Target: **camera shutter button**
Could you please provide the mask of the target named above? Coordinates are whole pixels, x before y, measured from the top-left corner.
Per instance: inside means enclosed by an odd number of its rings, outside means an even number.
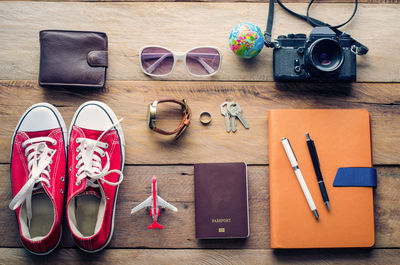
[[[298,38],[304,38],[304,40],[307,36],[307,35],[303,33],[298,33],[300,34],[295,34],[295,37]]]

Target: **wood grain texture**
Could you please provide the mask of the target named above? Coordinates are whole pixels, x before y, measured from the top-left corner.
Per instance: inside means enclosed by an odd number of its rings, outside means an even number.
[[[248,166],[249,186],[250,238],[243,240],[195,240],[193,166],[127,166],[124,171],[125,178],[120,188],[116,214],[114,237],[110,244],[110,248],[236,248],[267,249],[270,245],[269,211],[268,166]],[[400,216],[398,210],[400,206],[400,195],[398,191],[400,186],[400,167],[378,167],[378,187],[375,192],[375,206],[376,248],[400,248]],[[0,165],[0,208],[4,210],[0,212],[0,247],[21,247],[14,212],[6,208],[11,199],[11,192],[8,165]],[[158,176],[159,195],[179,208],[177,213],[166,210],[160,215],[160,223],[165,226],[163,230],[147,230],[147,226],[152,222],[147,211],[143,210],[131,216],[129,210],[148,197],[151,191],[150,184],[152,175]],[[65,223],[61,247],[72,247],[73,245],[68,227]]]
[[[253,61],[244,61],[235,57],[228,47],[228,34],[236,24],[247,21],[254,23],[264,30],[268,8],[265,0],[74,0],[47,2],[0,1],[0,151],[0,249],[0,264],[108,264],[363,264],[400,264],[400,144],[400,84],[365,82],[400,82],[400,55],[397,51],[400,44],[400,28],[397,23],[400,12],[399,0],[362,0],[356,17],[344,30],[371,49],[366,57],[358,57],[358,84],[279,84],[271,82],[242,82],[244,81],[272,81],[272,49],[266,49]],[[114,237],[107,250],[88,256],[73,245],[67,223],[63,223],[63,238],[59,248],[49,255],[40,257],[30,254],[21,247],[14,212],[7,208],[12,196],[9,174],[10,142],[15,125],[26,108],[35,103],[43,101],[55,104],[62,114],[68,126],[77,107],[87,100],[100,100],[110,105],[119,117],[125,117],[122,124],[127,140],[127,165],[124,170],[125,179],[121,186],[117,208]],[[373,161],[378,170],[378,188],[374,191],[376,244],[373,249],[338,249],[274,251],[270,249],[269,216],[267,110],[276,108],[364,108],[371,112]],[[193,162],[246,161],[249,165],[249,194],[251,237],[246,240],[195,240]],[[39,63],[39,49],[38,32],[44,29],[63,29],[105,31],[109,38],[109,63],[107,88],[103,90],[44,89],[37,86]],[[184,51],[198,45],[214,45],[222,49],[224,58],[221,72],[204,82],[184,82],[193,79],[185,70],[182,63],[178,64],[174,73],[162,82],[147,77],[139,70],[138,51],[143,45],[164,45],[176,51]],[[145,122],[147,106],[151,101],[164,97],[187,98],[193,111],[193,121],[186,135],[176,143],[149,130]],[[153,174],[158,175],[160,196],[178,207],[179,212],[163,211],[159,221],[165,228],[160,231],[150,231],[146,228],[152,221],[145,210],[130,216],[130,210],[150,194],[150,179]],[[352,13],[353,0],[322,0],[313,6],[311,15],[333,24],[344,21]],[[241,104],[251,129],[246,131],[239,123],[237,134],[227,134],[224,130],[224,121],[219,112],[219,104],[226,100],[236,100]],[[291,33],[309,33],[311,26],[288,15],[277,4],[273,36]],[[285,0],[290,8],[304,14],[308,0]],[[214,116],[210,127],[200,126],[198,115],[205,109]],[[174,111],[165,111],[163,125],[174,126]],[[193,3],[189,2],[216,2],[212,3]]]
[[[400,164],[400,145],[394,144],[400,137],[400,84],[372,84],[368,83],[342,84],[280,84],[269,82],[150,82],[115,81],[109,82],[105,91],[91,90],[45,89],[38,86],[35,81],[0,81],[0,122],[8,126],[0,126],[0,163],[9,163],[10,145],[14,129],[21,116],[28,107],[37,102],[48,102],[58,107],[68,127],[78,106],[89,100],[101,100],[112,108],[118,117],[124,117],[122,124],[127,144],[126,149],[126,164],[192,164],[198,162],[222,162],[243,161],[249,164],[268,164],[267,113],[269,109],[294,108],[365,108],[371,113],[372,126],[373,164],[378,165],[393,165]],[[183,138],[174,143],[171,138],[157,134],[149,129],[146,121],[147,105],[157,99],[168,97],[187,99],[193,113],[192,123]],[[243,114],[251,128],[247,131],[239,122],[237,133],[225,133],[224,117],[220,113],[219,105],[226,100],[237,100],[243,109]],[[199,113],[205,110],[211,112],[213,119],[211,126],[202,126],[199,121]],[[167,118],[167,123],[175,123],[179,116]]]
[[[45,0],[0,0],[3,1],[24,1],[29,2],[27,1],[38,2],[207,2],[220,3],[218,2],[227,3],[264,3],[269,1],[263,0],[53,0],[49,1]],[[381,4],[395,4],[399,3],[399,0],[359,0],[358,3]],[[354,0],[323,0],[324,3],[354,3]],[[287,3],[308,3],[310,0],[283,0],[280,2]]]
[[[272,81],[272,49],[265,48],[263,52],[253,60],[240,60],[228,48],[228,37],[231,30],[236,24],[246,21],[254,23],[264,29],[267,18],[268,7],[266,3],[135,3],[56,3],[34,2],[0,2],[0,39],[3,40],[0,51],[0,79],[37,79],[39,66],[39,47],[38,34],[41,29],[65,29],[103,31],[107,33],[109,38],[109,59],[108,80],[152,80],[140,70],[138,54],[140,48],[147,45],[163,45],[175,51],[185,51],[196,46],[211,45],[219,47],[223,52],[224,57],[221,72],[208,80],[243,81]],[[400,28],[397,23],[400,6],[388,4],[382,5],[360,4],[359,10],[354,20],[342,29],[370,48],[367,56],[358,56],[358,81],[367,82],[400,82],[400,53],[395,52],[400,45]],[[313,7],[312,15],[329,23],[337,24],[346,20],[353,10],[353,4],[336,4],[322,3]],[[275,17],[273,36],[291,33],[309,33],[311,29],[309,25],[291,16],[277,6]],[[181,62],[172,74],[162,80],[194,80],[187,72]],[[292,3],[287,6],[301,13],[305,13],[306,3]]]
[[[0,248],[0,263],[5,264],[11,264],[15,265],[32,263],[43,264],[53,264],[57,263],[68,264],[138,264],[145,265],[152,264],[156,265],[160,264],[193,265],[191,264],[214,265],[222,265],[227,264],[240,265],[247,264],[251,265],[272,264],[316,265],[347,264],[361,265],[378,264],[398,264],[400,261],[400,250],[396,249],[378,249],[370,250],[362,249],[340,250],[297,250],[287,251],[257,250],[212,250],[208,249],[196,250],[170,250],[124,249],[105,250],[99,253],[93,254],[84,253],[76,249],[57,249],[49,255],[45,256],[33,256],[23,249]]]

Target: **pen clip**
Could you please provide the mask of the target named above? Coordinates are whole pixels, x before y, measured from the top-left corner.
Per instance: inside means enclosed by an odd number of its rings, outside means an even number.
[[[320,166],[319,157],[318,157],[316,148],[313,140],[311,140],[312,146],[313,146],[314,154],[315,159],[318,165],[319,166]]]
[[[287,155],[290,162],[293,167],[297,164],[298,161],[296,156],[290,143],[289,138],[288,140],[285,136],[281,141]],[[287,143],[287,147],[289,150],[286,150],[286,148],[284,142]],[[293,156],[294,161],[293,162],[290,156]],[[289,153],[287,152],[289,151]]]
[[[296,156],[294,152],[290,142],[288,138],[287,141],[291,150],[294,157],[297,163],[297,161],[298,161]]]
[[[313,158],[318,165],[319,168],[320,164],[316,149],[314,142],[310,137],[309,133],[306,133],[306,141],[308,145],[311,157]]]

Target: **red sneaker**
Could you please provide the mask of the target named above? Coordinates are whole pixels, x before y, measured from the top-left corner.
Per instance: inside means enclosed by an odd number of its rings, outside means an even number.
[[[122,171],[124,164],[124,138],[120,122],[112,110],[106,104],[95,101],[89,101],[79,107],[74,116],[70,127],[69,138],[68,168],[69,178],[67,202],[67,219],[74,241],[78,247],[87,252],[94,252],[102,250],[111,240],[114,227],[114,218],[119,185],[123,179]]]
[[[22,243],[27,250],[34,254],[43,255],[50,253],[58,244],[61,238],[62,231],[61,220],[63,208],[64,188],[66,169],[66,158],[65,147],[66,141],[66,126],[58,110],[53,106],[47,103],[40,103],[32,106],[23,114],[14,132],[11,149],[11,177],[13,193],[13,199],[9,205],[10,209],[15,210]]]

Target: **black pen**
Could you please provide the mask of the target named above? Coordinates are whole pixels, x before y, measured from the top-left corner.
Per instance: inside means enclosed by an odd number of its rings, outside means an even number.
[[[328,196],[321,172],[320,167],[319,161],[316,149],[313,140],[311,140],[309,133],[306,133],[307,144],[312,161],[315,172],[320,189],[322,196],[324,202],[329,212],[330,208],[329,200]]]

